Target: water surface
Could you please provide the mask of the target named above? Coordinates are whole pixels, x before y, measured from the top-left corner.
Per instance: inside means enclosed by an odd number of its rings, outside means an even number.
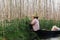
[[[40,40],[60,40],[60,37],[54,37],[54,38],[42,39]]]

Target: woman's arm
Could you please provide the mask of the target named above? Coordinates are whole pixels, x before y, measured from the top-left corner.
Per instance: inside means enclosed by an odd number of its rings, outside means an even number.
[[[35,25],[36,21],[34,20],[32,20],[31,25]]]

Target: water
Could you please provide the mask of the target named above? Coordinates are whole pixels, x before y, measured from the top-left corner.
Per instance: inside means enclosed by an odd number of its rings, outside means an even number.
[[[40,40],[60,40],[60,37],[55,37],[55,38],[43,39]]]

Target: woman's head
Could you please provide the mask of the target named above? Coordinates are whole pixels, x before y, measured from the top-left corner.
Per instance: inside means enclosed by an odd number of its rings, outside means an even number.
[[[32,21],[34,19],[38,19],[38,16],[36,15],[32,15],[31,19],[32,17]]]
[[[36,19],[34,18],[38,19],[38,16],[34,16],[33,14],[32,19]]]

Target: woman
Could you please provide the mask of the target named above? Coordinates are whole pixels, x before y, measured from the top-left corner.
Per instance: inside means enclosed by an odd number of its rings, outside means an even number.
[[[37,16],[32,16],[32,20],[31,23],[33,30],[33,31],[37,31],[40,30],[39,21]]]
[[[31,23],[33,31],[34,32],[37,34],[38,37],[40,33],[39,30],[40,30],[39,21],[37,16],[32,16],[32,20]],[[36,38],[35,36],[34,40]]]

